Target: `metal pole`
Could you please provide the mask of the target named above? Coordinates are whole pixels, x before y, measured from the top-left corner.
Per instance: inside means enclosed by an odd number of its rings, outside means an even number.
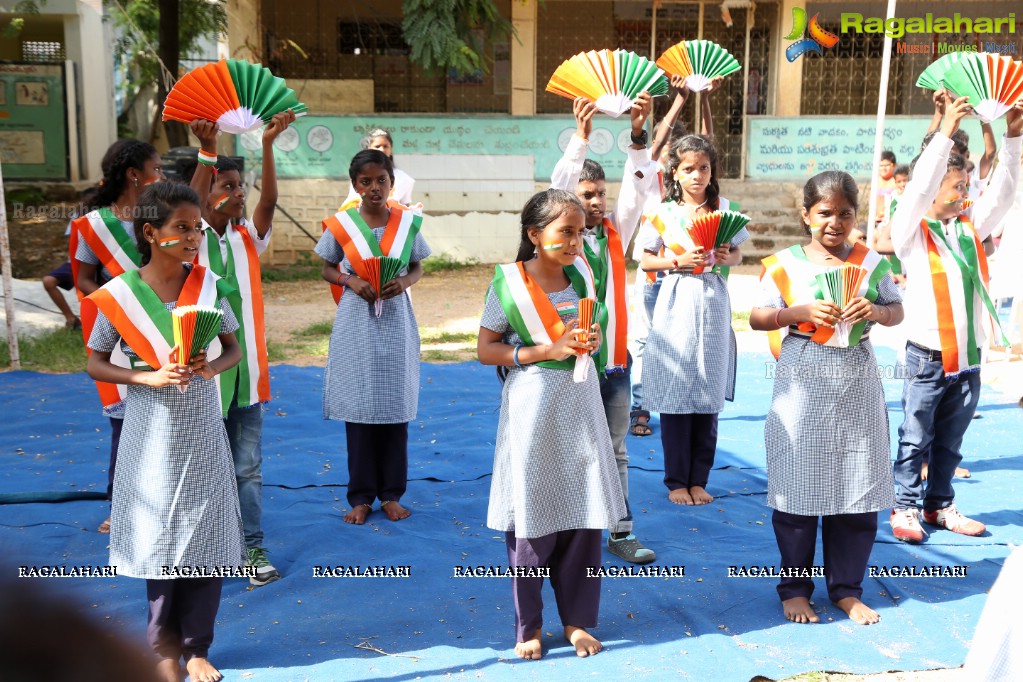
[[[698,92],[695,98],[695,125],[693,131],[695,133],[700,133],[702,129],[702,93]],[[704,0],[700,0],[698,7],[698,39],[703,39],[704,32],[705,4]]]
[[[869,198],[866,235],[868,247],[872,247],[873,242],[875,217],[877,213],[877,188],[873,186],[876,179],[876,171],[880,162],[884,138],[884,123],[887,101],[887,91],[889,78],[892,38],[886,33],[883,46],[882,68],[879,89],[879,95],[876,119],[876,127],[873,159],[870,171],[871,175],[871,194]],[[896,0],[888,0],[886,24],[895,16]]]
[[[10,365],[13,370],[21,369],[17,332],[10,252],[7,218],[3,185],[2,164],[0,164],[0,266],[3,272],[2,277],[8,344],[10,356]]]
[[[746,11],[746,20],[745,43],[743,66],[742,128],[740,156],[740,180],[745,180],[745,169],[747,153],[748,129],[749,70],[750,56],[751,30],[755,15],[755,4],[751,4]]]

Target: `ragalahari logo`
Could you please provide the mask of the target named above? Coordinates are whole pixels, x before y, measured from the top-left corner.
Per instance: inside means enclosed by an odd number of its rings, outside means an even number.
[[[820,14],[815,14],[808,24],[805,9],[795,6],[792,10],[793,20],[792,31],[786,36],[784,40],[798,40],[786,48],[785,53],[788,61],[793,62],[807,52],[814,52],[820,55],[824,53],[822,48],[831,48],[838,42],[839,36],[826,30],[821,27],[818,20]],[[808,28],[810,37],[803,37]]]

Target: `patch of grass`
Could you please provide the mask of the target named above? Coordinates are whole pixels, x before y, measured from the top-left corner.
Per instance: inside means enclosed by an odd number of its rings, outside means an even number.
[[[285,362],[288,358],[288,345],[281,342],[273,341],[267,341],[268,362],[273,363]]]
[[[476,344],[477,338],[477,332],[462,332],[439,331],[429,333],[421,334],[421,343],[425,345],[428,344],[451,343]]]
[[[329,337],[332,331],[333,325],[333,321],[324,321],[315,323],[294,333],[294,336],[301,337],[315,337],[319,338],[324,337]]]
[[[422,262],[423,270],[424,274],[429,274],[448,271],[453,271],[475,267],[480,264],[478,259],[472,258],[462,261],[456,259],[446,253],[435,257],[428,258]]]
[[[265,268],[262,271],[262,282],[282,282],[313,281],[321,279],[321,272],[322,266],[309,263],[297,263],[295,264]]]
[[[442,363],[457,362],[474,361],[478,360],[475,352],[470,353],[465,351],[448,351],[427,349],[421,352],[421,362]]]
[[[59,329],[36,337],[23,337],[19,339],[19,352],[22,368],[26,370],[56,373],[80,372],[86,370],[87,358],[81,331]],[[10,365],[10,354],[6,338],[0,340],[0,368],[7,369]]]
[[[750,311],[732,311],[732,327],[734,331],[750,331],[749,318],[750,320]]]

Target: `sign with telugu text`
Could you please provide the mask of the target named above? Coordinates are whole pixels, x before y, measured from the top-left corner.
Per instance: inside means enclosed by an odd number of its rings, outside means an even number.
[[[747,152],[747,177],[752,180],[791,181],[804,181],[820,172],[841,169],[861,181],[870,180],[873,157],[876,119],[872,116],[764,117],[749,117],[749,146]],[[885,119],[883,148],[894,152],[899,164],[909,164],[920,151],[920,146],[930,124],[930,116],[890,116]],[[984,149],[980,124],[976,118],[967,118],[961,127],[969,134],[971,155],[977,157]],[[992,124],[997,144],[1005,133],[1005,122],[1003,117]]]
[[[350,159],[361,149],[359,140],[374,127],[389,130],[394,140],[393,156],[400,169],[402,154],[430,155],[533,155],[536,181],[547,181],[575,129],[574,119],[569,115],[554,117],[482,117],[316,116],[302,116],[275,140],[277,173],[280,178],[347,178]],[[602,165],[609,181],[621,180],[626,157],[625,150],[630,143],[631,126],[628,118],[613,119],[597,115],[591,135],[588,156]],[[239,136],[237,153],[245,158],[246,167],[257,167],[261,160],[261,130]]]

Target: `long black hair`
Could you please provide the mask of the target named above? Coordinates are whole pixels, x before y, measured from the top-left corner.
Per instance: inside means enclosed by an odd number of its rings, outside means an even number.
[[[854,210],[858,210],[858,202],[859,190],[856,181],[847,172],[831,170],[820,173],[810,178],[804,186],[802,207],[808,212],[816,204],[833,196],[842,195],[847,200]],[[800,217],[806,234],[811,235],[810,226]]]
[[[668,181],[665,200],[682,203],[683,199],[681,186],[674,178],[675,174],[681,163],[681,157],[688,153],[702,153],[707,155],[711,169],[710,177],[706,191],[706,205],[710,211],[717,211],[720,195],[717,173],[718,156],[716,148],[712,140],[706,136],[690,134],[672,140],[670,148],[667,176]]]
[[[132,168],[142,171],[146,161],[157,154],[157,150],[151,144],[134,139],[121,139],[109,147],[101,162],[103,177],[93,200],[93,208],[100,208],[110,206],[126,188],[128,182],[127,171]]]
[[[529,199],[523,208],[520,219],[521,227],[520,244],[516,259],[517,263],[531,260],[535,251],[535,247],[529,238],[529,228],[535,228],[544,229],[571,207],[584,211],[583,207],[577,197],[573,194],[564,190],[552,188],[536,194]]]
[[[199,207],[199,197],[188,185],[167,181],[153,183],[147,186],[140,197],[136,209],[136,215],[134,221],[134,229],[138,250],[141,256],[141,264],[144,265],[150,261],[152,253],[152,246],[146,239],[144,233],[144,225],[149,224],[156,228],[162,227],[172,212],[183,203],[191,203]]]

